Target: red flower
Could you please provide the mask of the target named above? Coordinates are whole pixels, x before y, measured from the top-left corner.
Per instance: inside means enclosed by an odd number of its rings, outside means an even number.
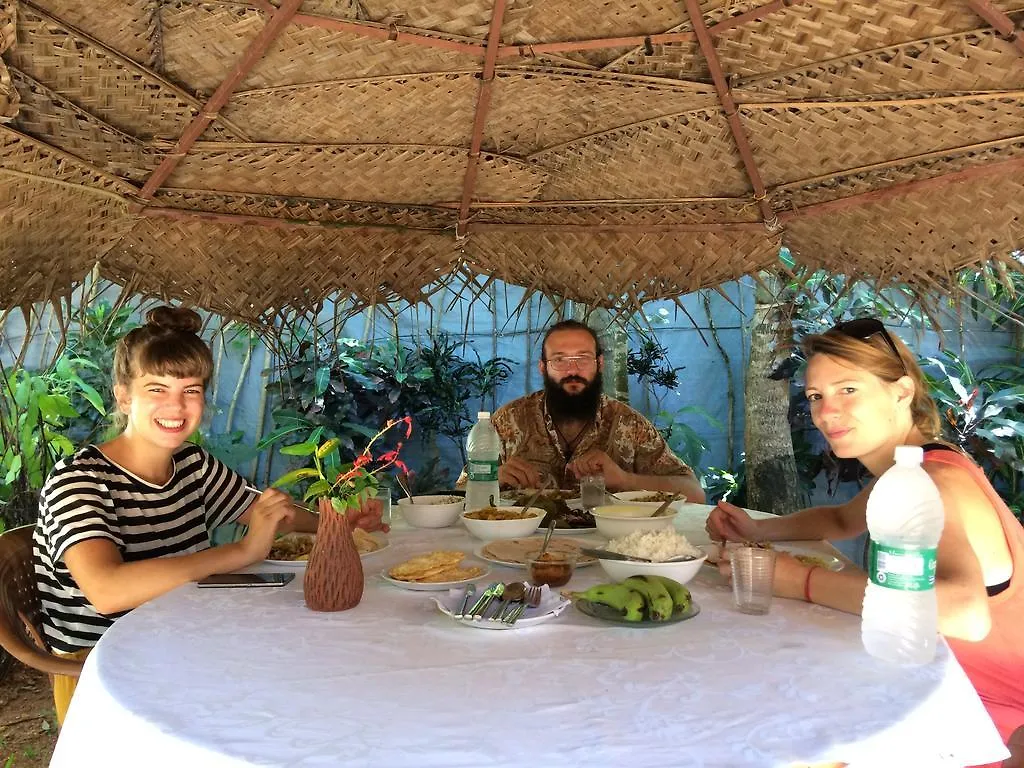
[[[369,454],[364,453],[356,457],[354,461],[354,469],[360,468],[370,463],[372,459]]]
[[[399,459],[395,459],[394,463],[400,470],[408,475],[410,474],[407,465]]]
[[[405,416],[402,420],[406,425],[406,429],[405,436],[408,440],[412,433],[412,421],[411,416]]]

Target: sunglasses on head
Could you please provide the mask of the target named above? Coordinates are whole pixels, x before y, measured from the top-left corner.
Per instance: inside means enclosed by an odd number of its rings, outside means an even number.
[[[832,330],[854,339],[866,341],[872,336],[880,334],[899,362],[905,374],[906,369],[901,356],[892,338],[880,320],[873,318],[860,318],[837,324]]]

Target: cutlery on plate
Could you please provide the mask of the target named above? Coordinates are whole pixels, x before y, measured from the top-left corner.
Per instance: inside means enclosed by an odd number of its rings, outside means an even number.
[[[500,599],[504,590],[504,584],[501,582],[496,582],[488,588],[479,604],[479,607],[475,607],[468,617],[474,620],[482,619],[490,607],[491,603],[496,599]]]
[[[483,609],[493,595],[495,590],[502,582],[493,582],[484,591],[470,609],[468,613],[464,613],[464,618],[470,618],[476,616],[481,609]]]
[[[469,584],[465,589],[465,595],[459,612],[455,614],[455,618],[463,618],[466,614],[467,607],[469,603],[470,598],[475,594],[476,588],[475,584]]]
[[[542,588],[530,585],[525,585],[526,593],[523,600],[516,607],[504,621],[504,623],[511,625],[515,624],[525,611],[527,607],[536,607],[540,604],[542,592]]]

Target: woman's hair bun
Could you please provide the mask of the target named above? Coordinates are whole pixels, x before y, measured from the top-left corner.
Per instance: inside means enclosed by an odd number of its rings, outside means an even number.
[[[197,334],[202,326],[202,319],[200,315],[191,309],[167,306],[160,306],[148,311],[146,315],[146,324],[156,329]]]

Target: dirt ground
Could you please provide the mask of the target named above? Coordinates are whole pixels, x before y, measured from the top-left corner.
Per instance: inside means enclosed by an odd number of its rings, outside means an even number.
[[[56,740],[57,730],[50,683],[46,675],[15,662],[12,670],[0,684],[0,768],[44,768],[48,765]]]

